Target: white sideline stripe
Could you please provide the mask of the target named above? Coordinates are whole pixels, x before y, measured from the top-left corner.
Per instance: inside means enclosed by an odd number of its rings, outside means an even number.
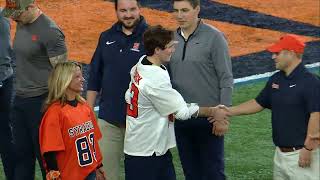
[[[234,82],[235,84],[240,83],[247,82],[252,80],[256,80],[269,77],[273,75],[276,72],[278,72],[278,69],[277,71],[269,72],[268,72],[261,74],[253,75],[241,78],[234,79]],[[306,68],[311,68],[320,67],[320,62],[317,62],[319,63],[309,64],[305,65]]]
[[[320,62],[317,63],[304,65],[307,67],[308,68],[320,67]]]
[[[274,71],[272,72],[267,72],[262,74],[252,75],[247,77],[239,78],[235,79],[234,82],[235,84],[239,83],[248,82],[246,81],[256,80],[269,77],[275,73],[276,72],[278,71]],[[320,62],[317,63],[304,65],[307,67],[305,68],[311,68],[320,67]],[[97,106],[93,108],[95,112],[99,111],[99,106]]]

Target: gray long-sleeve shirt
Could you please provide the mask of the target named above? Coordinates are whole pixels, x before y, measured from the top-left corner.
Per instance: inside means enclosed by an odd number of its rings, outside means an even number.
[[[218,104],[222,104],[230,106],[232,102],[231,98],[232,94],[233,82],[232,67],[227,42],[222,32],[211,26],[200,21],[199,24],[194,33],[189,36],[188,40],[185,40],[179,28],[175,34],[176,38],[179,42],[169,64],[169,69],[173,86],[177,90],[182,94],[186,102],[190,103],[193,102],[197,103],[201,106],[214,106]]]
[[[0,8],[0,82],[3,81],[9,77],[13,74],[13,70],[11,64],[12,58],[11,60],[12,53],[12,49],[10,43],[10,24],[8,19],[4,18],[1,14],[1,10],[2,11]]]

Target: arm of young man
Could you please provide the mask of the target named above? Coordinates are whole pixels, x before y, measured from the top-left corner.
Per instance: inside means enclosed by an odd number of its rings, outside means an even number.
[[[219,103],[224,105],[227,106],[231,106],[232,104],[233,79],[232,69],[232,65],[227,41],[222,32],[220,32],[214,35],[214,43],[212,43],[211,52],[212,52],[211,57],[215,67],[220,90],[219,95],[220,93],[220,101]],[[229,127],[229,123],[228,121],[224,121],[218,120],[220,121],[216,121],[216,122],[213,126],[212,132],[216,135],[221,136],[227,132]]]
[[[232,66],[229,50],[228,44],[227,41],[224,36],[223,33],[220,33],[215,35],[214,42],[211,49],[211,53],[212,51],[211,57],[215,67],[220,90],[219,95],[220,93],[220,104],[222,104],[226,106],[231,106],[232,104],[233,79]]]
[[[200,107],[197,105],[193,103],[190,104],[187,105],[187,106],[180,109],[176,112],[174,113],[176,118],[180,120],[186,120],[193,117],[213,117],[220,120],[225,119],[227,118],[226,113],[224,117],[221,113],[220,115],[219,113],[220,117],[215,116],[217,115],[216,113],[219,108],[217,107]]]
[[[186,120],[191,118],[192,117],[206,117],[215,116],[215,113],[218,108],[214,107],[200,107],[196,104],[195,103],[187,104],[184,100],[182,96],[176,90],[172,88],[171,84],[168,82],[155,87],[150,86],[146,87],[148,96],[152,103],[155,107],[159,113],[165,116],[167,115],[174,114],[175,118],[181,120]]]

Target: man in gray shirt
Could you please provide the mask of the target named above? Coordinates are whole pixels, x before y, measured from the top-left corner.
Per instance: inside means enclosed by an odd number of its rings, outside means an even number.
[[[64,35],[57,25],[37,7],[33,0],[11,0],[6,2],[6,8],[2,11],[6,17],[10,17],[18,23],[13,45],[13,49],[16,57],[16,94],[13,105],[13,134],[17,155],[17,164],[15,170],[15,179],[19,180],[26,179],[34,179],[35,158],[37,158],[41,168],[43,179],[47,176],[43,167],[40,153],[38,133],[42,115],[41,111],[43,102],[47,96],[48,87],[47,82],[49,74],[53,67],[59,62],[67,60],[67,52]]]
[[[11,65],[12,57],[12,49],[10,43],[11,38],[10,37],[10,24],[9,20],[0,15],[0,124],[1,122],[0,129],[0,142],[1,140],[0,149],[1,158],[7,180],[13,180],[14,170],[14,163],[15,165],[13,146],[12,139],[12,135],[10,125],[10,117],[11,103],[13,80],[13,76],[12,78],[13,70]],[[0,14],[2,10],[0,7]]]
[[[201,106],[215,106],[219,104],[230,106],[233,84],[233,79],[231,62],[227,42],[222,32],[200,20],[198,16],[200,11],[200,0],[173,0],[173,14],[179,25],[176,35],[176,40],[179,41],[175,52],[172,56],[169,66],[173,87],[182,95],[186,102],[196,102]],[[227,125],[222,125],[214,126],[205,119],[192,119],[188,121],[176,121],[175,126],[177,145],[186,180],[205,180],[214,179],[216,180],[225,179],[224,168],[224,140],[222,136],[227,129]]]

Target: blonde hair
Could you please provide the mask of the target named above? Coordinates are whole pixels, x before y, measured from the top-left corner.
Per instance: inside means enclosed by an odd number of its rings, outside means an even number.
[[[45,101],[43,109],[45,111],[52,104],[58,101],[61,105],[65,105],[67,101],[66,91],[73,78],[74,73],[77,67],[81,67],[79,68],[82,69],[81,65],[75,62],[69,61],[65,62],[62,62],[57,64],[52,71],[49,77],[48,82],[48,96],[46,100]],[[77,102],[85,102],[85,101],[84,97],[83,99],[79,93],[76,97]]]

